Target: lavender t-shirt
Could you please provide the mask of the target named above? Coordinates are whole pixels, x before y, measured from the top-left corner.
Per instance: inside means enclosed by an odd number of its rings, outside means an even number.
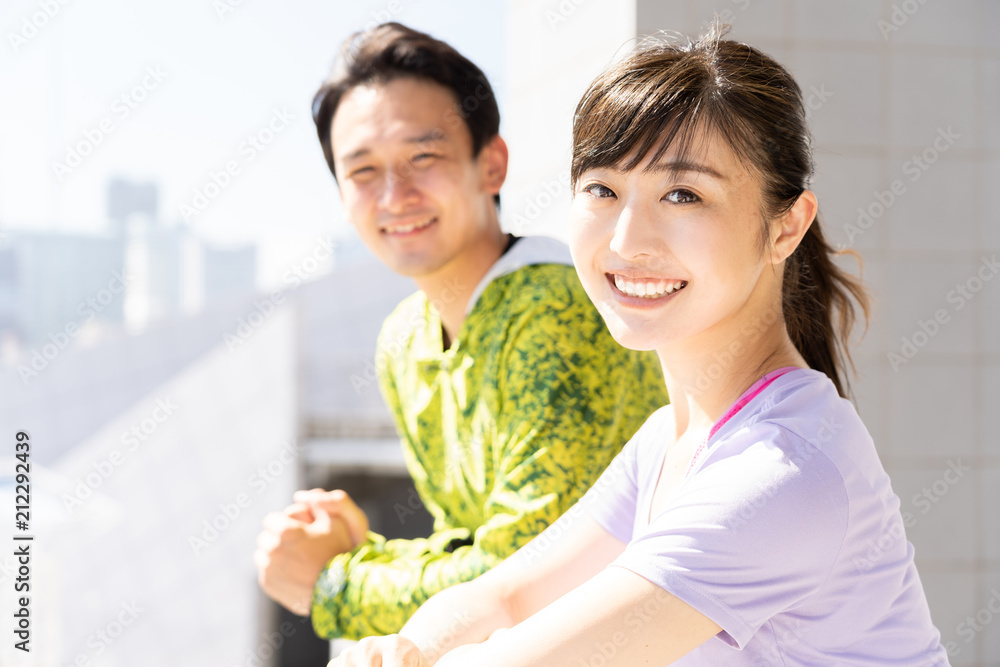
[[[839,397],[832,382],[821,372],[797,368],[772,381],[715,431],[675,495],[659,515],[648,521],[653,493],[674,428],[672,406],[659,409],[648,420],[579,503],[595,520],[628,547],[613,563],[646,578],[695,608],[723,628],[720,633],[674,664],[690,666],[907,665],[948,665],[948,660],[933,622],[914,563],[912,545],[906,540],[898,497],[893,492],[870,437],[850,402]]]

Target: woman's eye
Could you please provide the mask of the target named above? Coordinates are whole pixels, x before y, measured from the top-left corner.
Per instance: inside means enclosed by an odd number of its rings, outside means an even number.
[[[672,203],[679,204],[683,204],[694,203],[700,200],[699,197],[690,191],[685,189],[678,189],[672,191],[667,194],[666,199]]]
[[[598,198],[605,198],[614,197],[615,193],[609,188],[600,184],[591,184],[584,187],[583,191],[592,195]]]

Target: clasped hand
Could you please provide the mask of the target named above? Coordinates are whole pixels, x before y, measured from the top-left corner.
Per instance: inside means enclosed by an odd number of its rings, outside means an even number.
[[[368,530],[368,518],[343,490],[328,491],[314,489],[309,491],[299,491],[294,494],[293,503],[282,512],[269,513],[264,519],[263,530],[258,537],[254,560],[258,570],[258,579],[261,587],[267,595],[294,613],[303,616],[309,615],[313,589],[327,562],[336,555],[350,551],[364,540]]]

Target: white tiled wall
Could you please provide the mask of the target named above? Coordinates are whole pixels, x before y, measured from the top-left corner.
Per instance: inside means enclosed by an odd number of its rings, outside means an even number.
[[[510,150],[510,165],[503,193],[502,224],[509,230],[522,234],[542,234],[566,239],[565,221],[570,201],[567,176],[570,162],[572,115],[576,105],[591,80],[619,53],[624,54],[635,44],[635,0],[507,0],[506,78],[509,94],[502,112],[502,131]]]
[[[967,300],[948,293],[975,275],[984,259],[1000,253],[1000,216],[985,200],[1000,184],[997,150],[1000,115],[999,3],[983,1],[905,3],[916,10],[884,39],[876,22],[891,19],[894,3],[863,0],[829,3],[790,1],[732,3],[733,37],[760,46],[790,67],[807,95],[814,86],[832,92],[832,97],[811,115],[817,171],[814,181],[830,238],[858,250],[866,261],[865,274],[877,298],[873,323],[857,354],[859,411],[871,428],[903,506],[917,518],[909,532],[936,620],[945,642],[956,642],[955,665],[1000,665],[1000,622],[971,634],[958,624],[985,607],[1000,578],[1000,495],[1000,441],[994,409],[1000,402],[1000,275]],[[639,0],[638,29],[641,34],[663,28],[696,31],[710,18],[712,5],[690,2],[680,11],[667,3]],[[948,319],[908,363],[894,370],[886,355],[901,348],[901,336],[912,337],[941,308]],[[857,222],[859,207],[868,208],[898,179],[903,190],[864,234],[851,238],[846,225]],[[959,461],[970,469],[931,506],[914,499]],[[916,171],[912,159],[927,151],[929,165]],[[955,139],[934,141],[950,130]],[[691,6],[704,13],[692,17]]]
[[[1000,254],[1000,209],[986,199],[1000,187],[1000,6],[995,0],[844,0],[832,3],[807,0],[611,0],[566,0],[577,6],[576,17],[550,33],[543,32],[545,12],[561,3],[509,0],[508,71],[512,94],[504,111],[506,132],[512,143],[512,165],[533,165],[516,176],[518,198],[540,186],[543,175],[566,167],[569,157],[569,114],[587,80],[633,37],[668,29],[695,36],[717,11],[735,27],[730,37],[759,46],[792,70],[807,96],[815,88],[832,92],[832,97],[811,114],[817,172],[813,181],[829,239],[863,254],[866,278],[875,295],[875,313],[867,337],[855,353],[860,375],[855,385],[859,412],[868,424],[903,505],[918,517],[909,533],[934,616],[945,642],[955,642],[954,665],[1000,665],[1000,615],[981,631],[970,634],[959,624],[986,607],[993,590],[1000,590],[1000,462],[997,410],[1000,405],[1000,274],[967,300],[948,293],[977,274],[984,260]],[[911,360],[894,370],[887,357],[942,308],[948,319]],[[958,460],[972,468],[925,512],[912,498]],[[865,232],[852,238],[848,225],[857,223],[859,207],[870,208],[898,180],[903,189]],[[561,233],[566,209],[552,206],[543,224]],[[935,139],[949,130],[959,136],[943,150],[934,149]],[[916,171],[912,159],[926,152],[934,162]],[[896,4],[897,30],[880,30],[878,21],[891,22]],[[628,35],[620,25],[631,13],[635,21]]]

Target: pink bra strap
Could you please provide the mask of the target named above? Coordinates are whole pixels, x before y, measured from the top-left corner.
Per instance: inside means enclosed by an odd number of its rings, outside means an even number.
[[[755,383],[732,405],[718,422],[714,425],[705,441],[700,444],[692,458],[690,465],[685,476],[689,476],[696,462],[713,436],[737,413],[772,383],[783,375],[798,368],[789,366],[778,369],[767,374]]]
[[[712,428],[707,439],[710,440],[731,418],[756,397],[774,381],[783,375],[793,370],[797,370],[797,367],[783,367],[767,374],[755,383],[736,401],[716,424]]]

